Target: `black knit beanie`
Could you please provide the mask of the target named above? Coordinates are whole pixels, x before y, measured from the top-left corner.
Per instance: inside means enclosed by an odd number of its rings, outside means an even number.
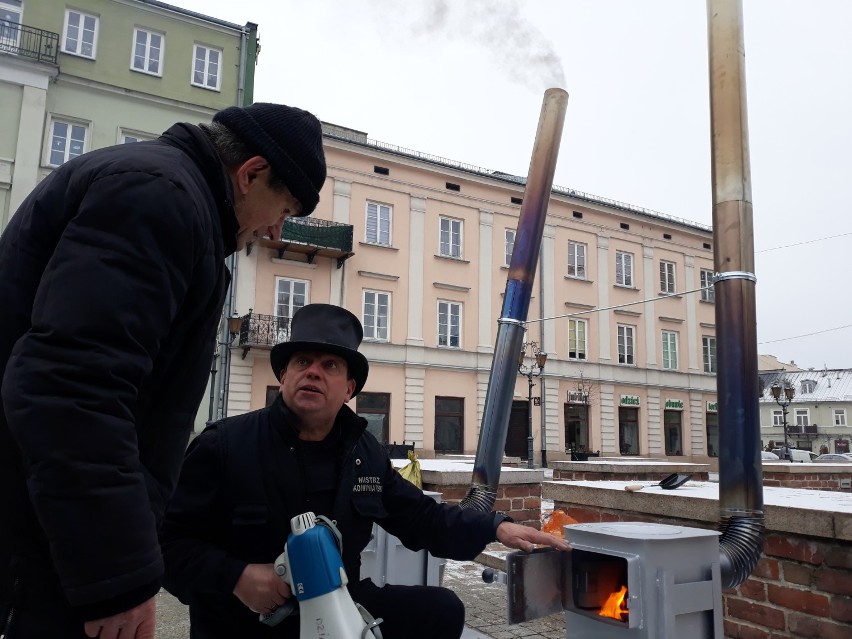
[[[273,169],[282,179],[291,193],[298,199],[302,206],[301,216],[311,215],[319,202],[319,192],[326,178],[326,166],[322,142],[322,131],[320,122],[313,114],[298,108],[270,103],[256,103],[246,107],[229,107],[215,114],[213,121],[221,124],[230,130],[251,149],[267,160]]]

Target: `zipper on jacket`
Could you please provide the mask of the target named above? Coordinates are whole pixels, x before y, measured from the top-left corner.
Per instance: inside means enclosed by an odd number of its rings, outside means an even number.
[[[20,583],[20,577],[16,576],[14,580],[12,595],[10,602],[10,608],[1,633],[0,634],[0,639],[7,639],[10,635],[11,628],[15,615],[15,603],[18,594]]]

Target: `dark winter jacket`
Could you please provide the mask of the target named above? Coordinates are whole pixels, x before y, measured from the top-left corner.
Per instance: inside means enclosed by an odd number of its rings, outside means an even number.
[[[231,593],[248,563],[273,563],[285,547],[292,517],[310,510],[300,445],[291,415],[280,397],[267,408],[225,420],[210,427],[190,444],[175,494],[169,506],[161,537],[166,566],[165,587],[190,607],[193,639],[236,637],[290,637],[294,629],[292,623],[271,629],[259,623],[257,614],[250,611]],[[321,513],[336,521],[342,536],[344,566],[352,586],[359,580],[361,551],[368,545],[374,521],[401,540],[411,550],[427,549],[436,556],[462,560],[473,559],[495,536],[495,515],[437,503],[406,480],[391,466],[387,453],[366,429],[366,422],[345,406],[339,411],[332,436],[341,432],[339,451],[339,480],[332,513]]]
[[[86,620],[111,615],[143,602],[158,591],[163,565],[156,530],[177,479],[181,460],[206,383],[229,275],[223,259],[235,250],[237,223],[229,195],[230,184],[213,146],[198,127],[178,123],[157,140],[96,150],[68,162],[42,181],[16,212],[0,239],[0,362],[2,405],[0,416],[0,579],[3,591],[11,578],[8,557],[22,558],[37,574],[57,577],[67,600]]]

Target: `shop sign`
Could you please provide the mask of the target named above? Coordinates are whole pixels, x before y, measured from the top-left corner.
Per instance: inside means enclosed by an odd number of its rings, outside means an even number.
[[[706,411],[709,412],[713,413],[718,412],[718,403],[717,401],[711,402],[708,401],[706,404]]]
[[[640,397],[635,395],[620,395],[620,406],[640,406]]]
[[[567,399],[568,403],[587,403],[588,395],[578,391],[568,391],[567,395]]]
[[[664,406],[664,409],[673,410],[683,410],[684,406],[683,400],[675,399],[666,399]]]

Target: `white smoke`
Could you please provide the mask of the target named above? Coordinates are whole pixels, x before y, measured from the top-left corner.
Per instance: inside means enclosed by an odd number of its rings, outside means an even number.
[[[565,75],[562,63],[551,41],[534,25],[524,17],[521,0],[424,0],[420,2],[392,0],[381,2],[374,2],[373,7],[383,12],[393,12],[394,16],[412,36],[431,39],[440,38],[457,41],[471,41],[487,49],[497,68],[501,69],[510,80],[537,92],[553,87],[565,87]],[[384,13],[383,19],[392,18],[388,13]]]

